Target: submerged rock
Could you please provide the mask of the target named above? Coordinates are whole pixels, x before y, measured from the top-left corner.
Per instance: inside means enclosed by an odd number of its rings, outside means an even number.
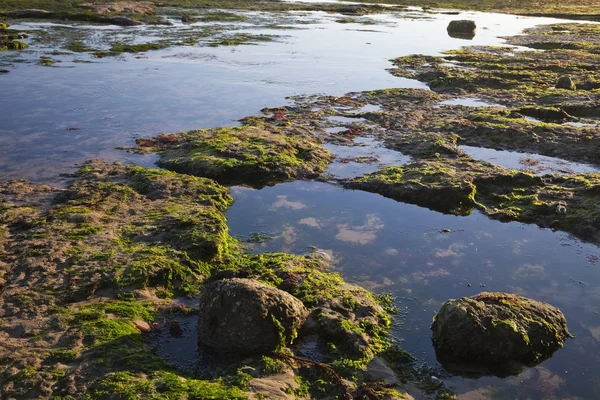
[[[476,32],[476,23],[471,20],[453,20],[448,24],[447,31],[450,37],[454,37],[467,39],[471,39],[475,36]]]
[[[494,366],[516,362],[526,365],[534,365],[551,356],[558,348],[562,347],[566,338],[570,337],[565,317],[559,309],[551,305],[513,294],[484,292],[472,297],[466,297],[446,302],[434,319],[432,326],[432,340],[440,357],[447,360],[473,362]]]
[[[556,84],[556,88],[559,89],[576,90],[577,88],[576,84],[570,76],[565,75],[560,77],[559,77]]]
[[[198,324],[198,341],[202,345],[219,350],[246,354],[271,352],[288,343],[296,336],[297,332],[308,316],[308,311],[301,301],[288,293],[255,280],[235,278],[211,282],[205,286],[200,296],[200,310]]]

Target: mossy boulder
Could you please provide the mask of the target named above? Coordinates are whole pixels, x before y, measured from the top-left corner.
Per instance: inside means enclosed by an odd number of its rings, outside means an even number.
[[[215,281],[208,283],[202,290],[199,303],[200,307],[198,323],[198,344],[222,351],[246,354],[272,352],[284,347],[296,337],[298,331],[308,316],[308,311],[301,301],[286,292],[255,280],[235,278]]]
[[[429,160],[410,163],[403,166],[397,166],[384,168],[377,172],[347,181],[343,184],[349,188],[378,193],[396,200],[426,207],[438,211],[461,215],[469,214],[475,205],[476,187],[472,179],[477,176],[491,174],[500,170],[490,164],[480,163],[466,158],[462,160]]]
[[[471,39],[475,36],[476,32],[476,23],[471,20],[453,20],[448,24],[447,31],[450,37],[454,37],[467,39]]]
[[[513,294],[484,292],[472,297],[466,297],[446,302],[434,319],[432,326],[432,339],[440,358],[444,360],[473,362],[491,366],[498,366],[516,362],[525,365],[532,366],[551,356],[555,351],[563,346],[564,342],[570,335],[565,317],[559,309],[548,304]]]
[[[576,90],[577,88],[576,84],[570,76],[565,75],[559,77],[556,83],[556,88],[559,89]]]
[[[178,134],[161,135],[153,139],[142,139],[137,142],[137,150],[156,151],[162,155],[158,163],[161,167],[181,173],[212,178],[226,184],[246,184],[258,187],[295,179],[314,178],[324,171],[332,158],[331,154],[321,145],[320,141],[305,132],[294,132],[273,127],[270,129],[251,126],[243,126],[186,132]]]

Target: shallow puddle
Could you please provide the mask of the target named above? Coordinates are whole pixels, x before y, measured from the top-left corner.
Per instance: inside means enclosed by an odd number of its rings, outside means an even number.
[[[566,122],[565,125],[568,125],[578,127],[600,127],[600,125],[599,124],[591,123],[573,122]]]
[[[338,178],[350,178],[359,176],[376,171],[381,168],[387,166],[403,164],[409,162],[411,158],[399,152],[383,147],[382,143],[374,138],[364,137],[359,137],[354,140],[354,146],[347,146],[331,144],[325,144],[325,147],[336,157],[333,162],[329,165],[325,173],[332,174]]]
[[[521,294],[558,306],[566,315],[571,332],[576,336],[551,358],[535,368],[525,370],[519,377],[505,379],[490,377],[477,379],[449,378],[449,382],[464,399],[480,398],[493,399],[516,398],[540,399],[579,398],[598,398],[600,391],[593,381],[600,375],[600,261],[600,248],[574,239],[568,235],[530,225],[494,221],[477,213],[467,217],[449,216],[411,205],[403,204],[367,192],[345,190],[328,184],[312,182],[296,182],[258,190],[234,187],[235,204],[227,213],[231,234],[246,237],[258,232],[273,237],[270,241],[252,245],[256,252],[275,251],[306,253],[315,246],[332,254],[338,271],[347,279],[377,292],[389,292],[397,296],[402,317],[395,318],[394,335],[402,341],[402,346],[423,362],[435,367],[436,361],[430,341],[430,326],[432,317],[447,299],[473,295],[482,291],[504,291]]]
[[[587,173],[596,173],[600,172],[600,167],[589,164],[574,162],[558,158],[545,156],[536,154],[499,150],[468,146],[458,146],[461,150],[470,156],[475,159],[489,162],[506,168],[527,171],[537,175],[554,174]]]
[[[446,105],[455,106],[478,107],[498,107],[505,108],[505,106],[498,104],[488,103],[476,98],[459,98],[447,100],[440,102],[438,106],[442,106]]]

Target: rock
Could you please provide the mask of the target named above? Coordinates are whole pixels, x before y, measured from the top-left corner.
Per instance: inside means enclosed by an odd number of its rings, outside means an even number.
[[[284,373],[262,378],[257,378],[250,380],[247,384],[248,389],[250,390],[249,397],[252,399],[261,399],[282,400],[289,399],[290,397],[289,393],[292,393],[299,388],[299,384],[293,371],[288,371]]]
[[[18,10],[9,12],[7,15],[14,18],[43,18],[49,15],[49,11],[38,9],[24,9],[22,10]]]
[[[565,75],[558,78],[556,85],[556,88],[559,89],[576,90],[577,88],[576,84],[570,76]]]
[[[447,31],[449,36],[457,38],[466,39],[474,39],[476,32],[476,23],[471,20],[453,20],[448,24]]]
[[[79,4],[79,7],[90,9],[92,12],[105,15],[125,13],[142,14],[149,15],[154,14],[156,6],[152,2],[146,1],[120,1],[118,2],[96,3],[85,3]]]
[[[562,347],[566,338],[570,337],[565,317],[560,310],[550,305],[513,294],[484,292],[472,297],[466,297],[446,302],[434,319],[432,326],[432,340],[440,357],[449,361],[460,361],[475,362],[484,365],[506,364],[515,362],[530,366],[534,365],[551,356],[558,348]]]
[[[255,280],[234,278],[211,282],[204,287],[200,296],[200,308],[198,324],[198,340],[200,344],[218,350],[246,354],[272,352],[282,345],[289,343],[308,316],[308,311],[301,301],[288,293]]]
[[[139,330],[142,332],[147,333],[149,333],[151,330],[151,325],[146,322],[142,320],[138,319],[137,319],[133,321],[133,325]]]
[[[385,382],[389,384],[397,385],[401,384],[394,372],[384,359],[378,356],[376,356],[366,365],[365,378],[367,381],[380,382]]]

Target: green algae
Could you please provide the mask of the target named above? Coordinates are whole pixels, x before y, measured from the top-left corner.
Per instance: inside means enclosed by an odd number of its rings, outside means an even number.
[[[349,188],[375,192],[400,201],[421,205],[439,211],[462,215],[469,215],[475,203],[476,187],[466,172],[470,169],[478,169],[484,172],[480,165],[472,160],[450,161],[443,159],[411,163],[400,167],[388,167],[366,176],[346,181],[345,186]]]
[[[162,135],[153,140],[144,139],[138,140],[138,150],[147,151],[158,151],[161,157],[157,165],[173,171],[212,178],[224,184],[250,184],[257,187],[295,179],[314,178],[324,171],[331,158],[330,154],[322,147],[317,139],[306,134],[292,132],[288,134],[284,129],[275,128],[271,131],[253,126],[191,131],[175,135]]]
[[[211,47],[228,46],[233,46],[255,44],[259,42],[269,42],[273,40],[273,37],[268,35],[258,35],[243,33],[238,33],[229,38],[216,39],[208,45]]]

